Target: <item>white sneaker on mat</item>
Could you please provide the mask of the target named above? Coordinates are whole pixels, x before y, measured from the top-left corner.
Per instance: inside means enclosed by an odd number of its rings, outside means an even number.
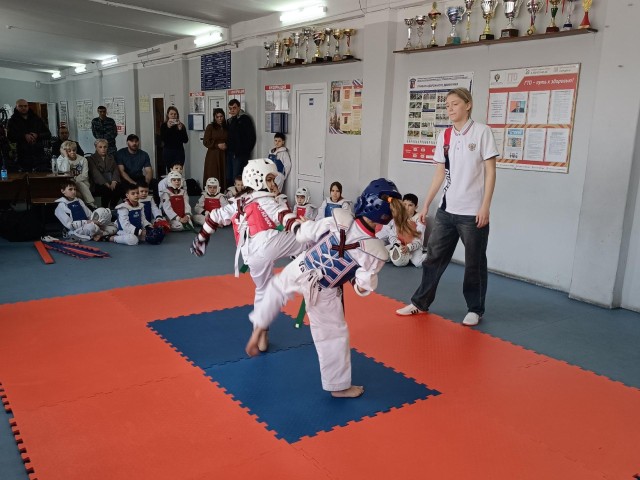
[[[396,309],[396,314],[402,316],[409,316],[423,313],[427,313],[423,311],[422,311],[412,304],[408,304],[408,305],[397,310]]]
[[[473,312],[468,312],[462,322],[463,325],[468,326],[477,326],[480,321],[482,317],[477,313]]]

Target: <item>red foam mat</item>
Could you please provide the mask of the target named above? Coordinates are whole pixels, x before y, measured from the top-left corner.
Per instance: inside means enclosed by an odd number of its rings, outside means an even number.
[[[382,363],[441,392],[439,396],[324,432],[291,445],[278,439],[226,393],[145,326],[149,321],[250,304],[254,296],[250,276],[221,276],[118,289],[111,291],[0,306],[0,396],[14,414],[14,432],[34,477],[41,479],[229,479],[254,477],[322,479],[355,478],[538,480],[630,479],[640,471],[640,391],[433,315],[404,318],[393,315],[399,303],[375,294],[360,299],[347,288],[346,306],[353,347]],[[291,302],[285,311],[295,317],[300,301]],[[296,398],[280,399],[282,409]]]

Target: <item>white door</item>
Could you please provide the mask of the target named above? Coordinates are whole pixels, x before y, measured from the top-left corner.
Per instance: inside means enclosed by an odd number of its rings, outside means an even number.
[[[212,113],[214,108],[221,108],[225,113],[225,118],[227,114],[227,102],[226,91],[222,90],[220,91],[214,91],[206,93],[206,106],[207,104],[206,118],[207,124],[213,122],[214,119]]]
[[[318,207],[323,200],[325,156],[325,147],[327,127],[327,99],[326,86],[310,88],[299,88],[296,92],[296,147],[295,154],[297,170],[297,185],[309,188],[311,193],[311,202]]]

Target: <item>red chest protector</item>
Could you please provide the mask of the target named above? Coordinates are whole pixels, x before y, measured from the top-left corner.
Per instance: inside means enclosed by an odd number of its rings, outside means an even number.
[[[185,203],[183,194],[175,194],[171,193],[169,198],[171,206],[175,213],[180,217],[185,217]]]
[[[253,237],[259,233],[266,230],[274,229],[278,226],[269,216],[256,200],[243,207],[242,210],[244,218],[243,220],[246,224],[246,228],[248,228],[250,237]],[[239,209],[238,213],[232,218],[232,223],[237,244],[240,238],[239,224],[241,219],[241,210]]]
[[[205,197],[204,202],[204,210],[208,212],[221,208],[221,203],[219,199],[220,198]]]
[[[298,205],[296,208],[296,218],[303,218],[306,216],[307,212],[307,207]]]

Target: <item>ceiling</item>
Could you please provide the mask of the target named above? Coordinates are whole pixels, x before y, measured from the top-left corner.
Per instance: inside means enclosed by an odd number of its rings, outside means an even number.
[[[39,72],[50,72],[140,50],[187,37],[207,33],[215,26],[228,27],[236,23],[256,19],[287,8],[288,6],[265,0],[20,0],[0,0],[0,67]]]

